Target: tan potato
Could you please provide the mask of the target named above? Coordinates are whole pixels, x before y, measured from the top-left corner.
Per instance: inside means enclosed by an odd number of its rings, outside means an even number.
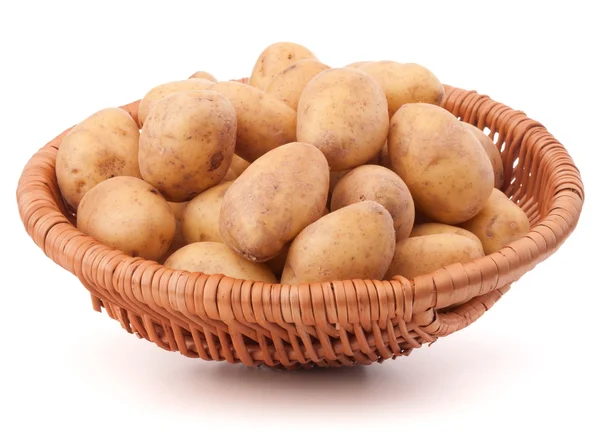
[[[350,170],[336,171],[330,171],[329,195],[333,194],[335,188],[341,179],[353,169],[348,169]]]
[[[391,170],[392,168],[391,160],[390,160],[388,147],[387,140],[386,142],[382,148],[380,155],[379,161],[379,165],[380,165]]]
[[[236,176],[240,176],[247,168],[251,163],[245,160],[237,155],[234,155],[232,159],[231,165],[230,168],[234,173],[235,171]]]
[[[166,253],[162,257],[160,262],[164,263],[164,260],[181,248],[187,244],[184,238],[182,230],[182,219],[183,213],[188,202],[168,202],[168,203],[176,221],[176,228],[174,237],[172,242],[169,248]]]
[[[332,170],[337,171],[349,169],[365,163],[379,153],[386,140],[389,124],[386,99],[382,90],[370,76],[352,68],[340,68],[324,71],[313,78],[303,90],[298,107],[298,116],[297,135],[298,141],[310,143],[317,147],[324,153]]]
[[[151,110],[140,135],[139,150],[139,163],[142,177],[161,191],[169,200],[177,202],[189,200],[203,191],[221,182],[224,178],[230,166],[234,150],[236,133],[236,113],[230,102],[221,95],[213,91],[186,91],[172,94],[155,104]]]
[[[400,107],[407,103],[427,103],[438,105],[442,103],[444,96],[444,88],[442,84],[432,72],[420,65],[413,63],[405,63],[403,64],[392,61],[377,61],[361,65],[358,69],[372,76],[381,87],[385,93],[388,105],[389,118],[391,118]]]
[[[409,279],[432,272],[454,263],[465,263],[484,256],[480,246],[471,239],[460,235],[449,233],[439,233],[430,235],[410,237],[397,244],[392,262],[385,276],[387,280],[399,275]]]
[[[321,217],[326,206],[329,175],[326,159],[320,151],[313,146],[303,143],[291,143],[273,150],[252,163],[240,177],[235,181],[224,196],[220,214],[220,233],[223,240],[231,249],[250,260],[264,262],[274,257],[306,226]]]
[[[363,201],[345,207],[327,215],[305,228],[294,240],[291,245],[281,279],[282,284],[297,284],[305,282],[320,282],[353,279],[382,279],[393,257],[395,245],[395,233],[391,216],[384,207],[373,201]]]
[[[183,214],[182,221],[182,230],[186,243],[190,243],[206,241],[215,242],[223,242],[219,230],[219,222],[220,212],[224,196],[226,192],[233,183],[233,181],[229,181],[220,184],[205,191],[190,201]]]
[[[359,62],[354,62],[347,65],[344,67],[357,69],[364,65],[368,63],[371,63],[371,61],[357,61]]]
[[[276,277],[280,278],[282,274],[290,247],[291,243],[284,246],[280,253],[271,259],[265,262],[265,263],[270,269]]]
[[[477,127],[465,122],[462,122],[478,140],[482,146],[489,158],[493,167],[495,180],[494,185],[496,189],[501,189],[504,181],[504,168],[500,152],[496,147],[492,140]]]
[[[238,82],[219,82],[210,88],[223,95],[233,104],[237,117],[237,123],[238,127],[235,153],[245,160],[252,162],[267,152],[279,146],[296,140],[296,112],[284,103],[274,97],[252,87]]]
[[[217,80],[214,76],[207,72],[203,71],[197,71],[189,77],[189,79],[198,78],[205,79],[213,82],[217,82]]]
[[[415,214],[414,203],[407,186],[397,174],[390,170],[378,165],[363,165],[352,170],[341,179],[333,191],[331,202],[331,210],[335,211],[341,208],[361,201],[370,200],[381,204],[392,216],[396,237],[396,242],[408,237],[413,227]]]
[[[221,274],[232,278],[264,282],[269,283],[276,283],[277,279],[265,264],[252,262],[245,260],[237,255],[229,249],[224,244],[216,242],[197,242],[186,246],[180,249],[168,258],[164,265],[167,267],[178,270],[185,270],[191,272],[201,272],[208,275],[215,274]]]
[[[265,90],[275,75],[282,71],[297,61],[304,59],[312,59],[316,58],[313,53],[303,46],[295,43],[285,42],[278,42],[267,47],[260,55],[254,67],[249,80],[250,85],[260,90]]]
[[[189,78],[191,79],[169,82],[155,87],[148,92],[140,102],[138,110],[138,119],[141,127],[143,125],[151,109],[157,102],[171,94],[184,91],[195,90],[204,90],[214,84],[214,82],[203,78]]]
[[[230,182],[235,180],[236,178],[237,180],[237,175],[234,170],[230,167],[225,176],[222,180],[221,182]]]
[[[126,111],[118,108],[108,108],[95,113],[74,127],[63,139],[59,147],[56,160],[56,173],[59,187],[62,195],[70,207],[76,210],[83,196],[98,183],[115,176],[129,176],[140,177],[138,161],[138,149],[139,131],[136,123]]]
[[[172,243],[176,229],[176,221],[169,205],[157,189],[140,179],[132,177],[120,176],[103,181],[86,193],[80,202],[77,219],[77,228],[82,232],[91,236],[105,245],[118,249],[131,256],[138,256],[151,260],[157,260],[164,255]]]
[[[468,238],[475,242],[478,248],[480,248],[482,254],[484,253],[482,244],[478,237],[468,230],[455,226],[439,223],[431,222],[429,223],[424,223],[419,225],[415,225],[410,234],[410,237],[422,236],[435,234],[448,233],[460,235]]]
[[[410,103],[402,106],[392,118],[388,142],[389,153],[393,169],[406,183],[413,197],[417,210],[436,221],[448,224],[457,224],[471,218],[483,208],[493,188],[494,176],[491,164],[480,144],[464,126],[449,112],[438,106],[422,103]]]
[[[331,68],[315,59],[304,59],[296,62],[274,76],[265,89],[265,92],[275,97],[284,102],[295,110],[297,110],[300,96],[305,87],[311,79],[321,72]]]
[[[486,254],[489,254],[499,250],[510,243],[520,238],[529,232],[530,226],[527,216],[519,206],[512,201],[498,189],[494,189],[490,197],[481,211],[473,218],[462,224],[461,227],[468,230],[476,235],[480,239]]]

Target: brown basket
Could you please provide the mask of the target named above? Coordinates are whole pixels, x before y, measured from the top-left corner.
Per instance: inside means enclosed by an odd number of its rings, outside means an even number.
[[[446,86],[445,108],[465,121],[490,130],[505,164],[505,193],[521,206],[529,217],[532,227],[527,235],[492,254],[465,264],[455,264],[411,280],[396,276],[392,281],[359,280],[306,284],[294,286],[237,280],[228,277],[172,270],[138,257],[133,258],[99,243],[75,229],[73,216],[65,210],[56,181],[55,160],[64,132],[46,145],[28,162],[19,181],[17,196],[21,218],[30,236],[51,259],[77,276],[91,294],[94,310],[103,309],[129,332],[155,343],[163,349],[180,352],[186,356],[255,366],[261,364],[286,367],[341,366],[370,363],[409,354],[413,349],[459,330],[474,322],[504,294],[513,282],[557,250],[577,225],[584,198],[583,187],[579,172],[564,147],[539,123],[516,111],[475,92]],[[136,119],[139,101],[123,107]]]

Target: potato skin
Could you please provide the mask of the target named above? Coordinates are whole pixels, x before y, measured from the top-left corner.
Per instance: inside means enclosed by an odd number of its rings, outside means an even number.
[[[329,183],[329,173],[326,160],[322,153],[312,145],[297,142],[282,146],[267,153],[250,165],[232,185],[224,196],[220,214],[220,233],[223,240],[231,249],[250,260],[261,262],[271,259],[307,225],[320,218],[326,206]]]
[[[73,128],[63,139],[59,147],[56,160],[56,172],[58,183],[61,193],[69,206],[76,210],[83,196],[98,183],[115,176],[128,176],[141,177],[138,162],[138,153],[139,131],[136,123],[126,111],[118,108],[107,108],[96,113],[84,120]]]
[[[410,237],[422,236],[435,234],[448,233],[460,235],[470,239],[474,242],[481,251],[482,255],[484,253],[482,244],[478,237],[468,230],[455,226],[439,223],[432,222],[428,223],[424,223],[419,225],[415,225],[410,234]]]
[[[461,123],[468,128],[471,133],[477,138],[491,161],[494,173],[494,187],[498,189],[502,188],[504,180],[504,168],[500,152],[490,138],[477,127],[465,122]]]
[[[391,214],[396,234],[396,242],[408,237],[413,227],[415,214],[414,203],[407,186],[399,176],[390,170],[378,165],[363,165],[352,170],[341,178],[333,192],[331,202],[331,210],[335,211],[341,208],[361,201],[370,200],[380,204]]]
[[[392,118],[388,142],[388,148],[393,170],[402,178],[409,188],[415,202],[416,209],[433,220],[448,224],[457,224],[471,218],[483,208],[493,188],[494,178],[492,166],[487,156],[474,136],[449,112],[438,106],[422,103],[410,103],[402,106]]]
[[[286,104],[274,97],[252,87],[238,82],[220,82],[211,86],[211,90],[218,92],[228,99],[234,107],[237,117],[237,137],[235,149],[235,153],[246,161],[252,162],[274,148],[292,142],[296,140],[296,112]]]
[[[245,160],[237,155],[234,155],[231,164],[230,169],[234,171],[237,176],[241,175],[243,171],[247,169],[247,168],[251,163]]]
[[[155,104],[150,112],[140,135],[139,152],[140,171],[143,178],[160,190],[165,197],[171,201],[178,202],[189,200],[203,191],[221,182],[224,178],[230,166],[234,150],[237,125],[235,110],[229,101],[215,91],[203,90],[201,91],[185,91],[170,95]]]
[[[172,243],[176,229],[176,221],[169,205],[157,189],[139,178],[121,176],[106,180],[97,185],[84,195],[79,206],[77,221],[77,228],[84,233],[93,237],[105,245],[118,249],[131,256],[139,256],[151,260],[157,260],[164,255]]]
[[[291,245],[281,279],[281,284],[297,284],[305,282],[318,282],[353,279],[381,279],[389,266],[394,253],[395,243],[395,233],[391,216],[384,207],[373,201],[364,201],[347,206],[327,215],[305,228],[294,240]]]
[[[338,68],[322,72],[313,78],[306,86],[301,95],[298,106],[297,140],[315,145],[324,153],[332,170],[337,171],[349,169],[365,163],[378,154],[386,140],[389,127],[387,104],[383,91],[369,75],[352,68]]]
[[[268,85],[274,76],[296,62],[303,59],[312,59],[316,58],[312,52],[303,46],[295,43],[287,42],[278,42],[267,47],[260,55],[249,78],[249,84],[254,87],[260,90],[264,90]]]
[[[450,233],[441,233],[429,235],[410,237],[397,244],[392,262],[385,276],[386,280],[398,275],[411,279],[417,276],[433,272],[445,266],[455,263],[464,263],[484,256],[483,252],[473,240],[464,236]]]
[[[217,79],[211,74],[207,72],[203,71],[197,71],[189,77],[189,79],[198,78],[205,79],[216,83]]]
[[[420,65],[413,63],[400,63],[393,61],[376,61],[360,65],[358,69],[372,76],[381,87],[385,93],[388,105],[389,118],[391,118],[400,107],[407,103],[427,103],[438,105],[442,103],[445,93],[443,85],[432,72]]]
[[[315,59],[304,59],[296,62],[274,76],[265,89],[266,93],[271,95],[282,101],[295,110],[297,110],[300,96],[303,90],[312,78],[321,72],[331,68]]]
[[[167,202],[174,216],[176,221],[176,225],[175,234],[172,242],[169,248],[162,257],[159,262],[163,263],[170,255],[187,244],[183,236],[182,227],[182,219],[183,213],[188,202]]]
[[[201,272],[205,274],[222,274],[233,278],[264,282],[269,283],[276,283],[277,279],[265,264],[247,261],[237,255],[229,249],[224,244],[215,242],[197,242],[186,246],[180,249],[168,258],[165,263],[165,267],[192,272]]]
[[[183,236],[187,244],[197,242],[207,241],[212,242],[223,242],[219,230],[219,217],[224,195],[234,182],[228,181],[211,188],[201,193],[189,202],[182,216],[182,230]]]
[[[486,254],[489,254],[499,250],[508,244],[520,238],[529,232],[530,224],[527,216],[519,206],[512,201],[498,189],[494,189],[490,197],[480,212],[473,218],[460,225],[463,228],[468,230],[476,235],[480,239]]]
[[[140,126],[142,127],[151,109],[157,102],[171,94],[184,91],[195,90],[204,90],[215,83],[205,78],[189,78],[191,79],[175,81],[159,85],[149,90],[140,102],[138,110],[138,118]]]

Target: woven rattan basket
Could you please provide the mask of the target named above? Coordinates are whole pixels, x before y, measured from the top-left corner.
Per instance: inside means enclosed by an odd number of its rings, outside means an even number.
[[[392,281],[353,280],[292,286],[237,280],[228,277],[171,270],[151,261],[131,257],[101,244],[75,229],[73,216],[65,210],[57,184],[55,162],[58,148],[65,132],[48,143],[26,165],[18,185],[17,196],[20,215],[28,233],[48,257],[78,277],[91,295],[93,307],[100,312],[102,308],[126,330],[167,350],[180,352],[185,356],[254,366],[262,364],[287,368],[368,364],[410,353],[413,349],[464,328],[482,316],[509,288],[513,282],[557,250],[575,228],[582,208],[584,193],[580,175],[567,151],[541,124],[516,111],[475,92],[446,86],[445,108],[463,120],[488,130],[502,154],[506,176],[504,192],[523,208],[531,222],[531,232],[495,253],[465,264],[455,264],[411,280],[396,276]],[[139,101],[123,107],[136,119]]]

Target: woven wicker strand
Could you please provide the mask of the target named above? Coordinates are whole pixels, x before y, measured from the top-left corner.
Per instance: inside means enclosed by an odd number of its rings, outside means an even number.
[[[103,309],[127,331],[155,343],[163,349],[206,360],[290,368],[333,367],[372,363],[409,354],[413,349],[464,328],[479,318],[525,273],[557,250],[577,225],[584,199],[583,185],[578,171],[564,147],[540,124],[525,115],[476,92],[446,86],[445,108],[464,121],[489,130],[501,153],[507,178],[503,191],[522,207],[531,221],[532,229],[527,235],[492,254],[465,264],[452,264],[433,273],[410,280],[398,276],[389,281],[352,280],[292,286],[237,280],[219,275],[208,275],[172,270],[153,262],[131,257],[101,244],[75,229],[73,215],[67,212],[60,196],[55,173],[56,153],[66,130],[35,154],[24,168],[17,190],[19,211],[26,230],[38,246],[54,261],[77,276],[91,294],[94,310]],[[136,120],[139,101],[122,107]]]

